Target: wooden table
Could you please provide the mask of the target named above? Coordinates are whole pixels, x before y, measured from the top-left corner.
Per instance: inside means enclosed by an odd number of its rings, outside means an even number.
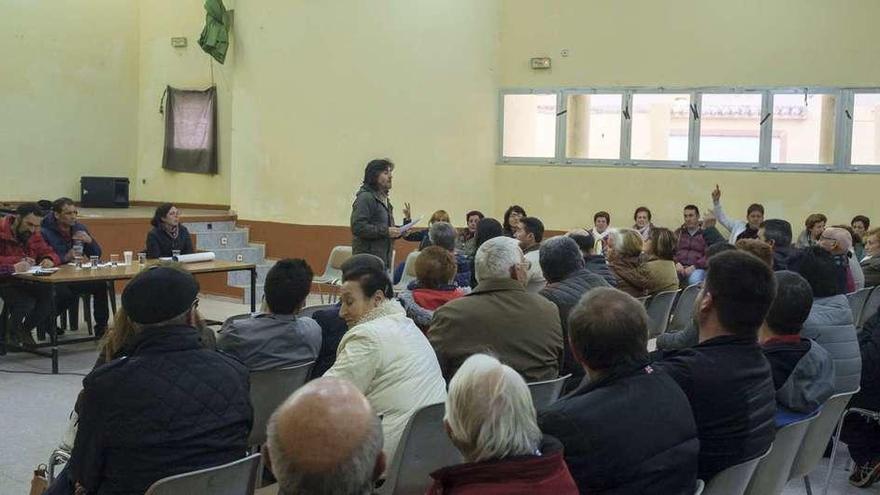
[[[19,274],[14,277],[24,282],[49,284],[51,288],[52,319],[56,319],[57,313],[54,307],[56,296],[56,285],[84,282],[109,282],[132,279],[145,268],[159,263],[152,260],[145,265],[134,263],[130,265],[120,265],[115,267],[103,266],[95,269],[85,268],[77,270],[73,265],[63,265],[55,272],[47,276],[38,276],[31,274]],[[206,273],[215,273],[241,271],[249,271],[251,275],[250,280],[251,284],[250,302],[251,312],[256,312],[256,264],[246,263],[214,260],[216,261],[185,264],[178,265],[195,275]],[[52,362],[52,374],[58,374],[58,346],[97,340],[96,337],[69,339],[58,342],[55,321],[50,323],[50,342],[41,344],[34,347],[19,347],[6,344],[5,338],[0,338],[0,354],[5,354],[6,347],[51,358]],[[44,352],[39,349],[50,347],[50,352]]]

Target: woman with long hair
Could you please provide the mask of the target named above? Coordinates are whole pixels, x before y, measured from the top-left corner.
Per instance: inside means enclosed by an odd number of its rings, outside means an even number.
[[[508,237],[513,237],[519,224],[521,219],[527,217],[525,209],[518,205],[511,205],[505,212],[503,219],[503,225],[504,235]]]
[[[145,251],[147,258],[153,259],[163,257],[171,257],[174,251],[180,251],[180,254],[190,254],[194,252],[194,247],[188,229],[179,222],[180,211],[171,203],[164,203],[156,208],[151,222],[152,230],[147,234]]]

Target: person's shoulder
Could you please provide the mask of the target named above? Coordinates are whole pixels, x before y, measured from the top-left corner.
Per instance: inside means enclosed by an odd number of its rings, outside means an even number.
[[[245,376],[249,374],[249,370],[245,364],[235,356],[223,351],[217,351],[203,348],[192,351],[198,353],[201,358],[208,362],[215,362],[219,365],[226,365],[229,370],[240,376]],[[223,366],[219,366],[213,369],[218,374],[222,373]]]
[[[83,384],[84,388],[97,389],[101,389],[112,386],[118,382],[120,376],[128,372],[133,368],[131,359],[127,356],[123,356],[105,363],[92,370],[83,380]]]

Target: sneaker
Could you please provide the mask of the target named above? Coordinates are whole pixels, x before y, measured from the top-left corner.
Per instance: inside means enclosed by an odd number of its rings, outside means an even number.
[[[874,460],[876,461],[868,462],[860,466],[856,466],[849,479],[850,484],[857,487],[864,488],[871,486],[877,480],[880,475],[880,460]]]

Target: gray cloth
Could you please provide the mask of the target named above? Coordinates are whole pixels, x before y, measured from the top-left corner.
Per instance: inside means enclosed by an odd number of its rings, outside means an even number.
[[[856,390],[859,386],[861,374],[861,357],[852,313],[846,296],[842,294],[825,298],[815,298],[809,317],[804,324],[801,336],[813,340],[827,350],[834,362],[835,378],[834,394]]]
[[[834,364],[829,354],[821,345],[811,342],[810,350],[801,358],[781,388],[776,391],[776,400],[778,405],[795,412],[809,414],[819,409],[834,392]]]
[[[391,264],[393,240],[389,237],[388,228],[394,226],[393,207],[389,198],[383,199],[378,192],[363,185],[358,192],[352,207],[350,225],[353,236],[352,243],[352,254],[373,254],[383,260],[386,268],[393,268]]]
[[[321,327],[312,318],[266,313],[259,313],[249,317],[240,319],[231,319],[225,322],[218,335],[217,348],[237,358],[252,371],[271,369],[314,361],[317,357],[322,343]]]
[[[217,105],[216,88],[212,87],[202,91],[174,89],[168,85],[165,108],[165,141],[162,168],[182,172],[213,174],[218,174],[217,131]]]
[[[657,336],[656,341],[656,349],[666,351],[678,350],[696,346],[699,342],[699,332],[695,323],[691,322],[685,329],[678,332],[669,333],[665,333]]]

